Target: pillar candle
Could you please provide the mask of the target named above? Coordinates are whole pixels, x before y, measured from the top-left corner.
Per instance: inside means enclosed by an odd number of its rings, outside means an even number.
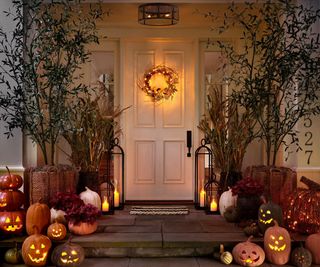
[[[217,204],[217,203],[213,198],[210,205],[210,211],[212,212],[217,211],[217,207],[218,209]]]
[[[117,188],[114,192],[114,207],[119,207],[120,203],[120,199],[119,192],[118,193]]]
[[[109,210],[109,204],[107,198],[104,198],[104,200],[102,204],[102,211],[104,212],[108,212]]]
[[[202,189],[200,193],[200,207],[204,207],[205,205],[205,191]]]

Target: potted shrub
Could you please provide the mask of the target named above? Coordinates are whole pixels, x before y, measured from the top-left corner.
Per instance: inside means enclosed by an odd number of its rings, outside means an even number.
[[[222,93],[222,89],[216,86],[212,86],[208,89],[207,102],[208,104],[204,118],[200,121],[199,128],[205,135],[206,140],[210,145],[212,149],[214,157],[214,165],[221,171],[219,185],[219,191],[220,195],[239,180],[242,178],[241,170],[243,160],[247,147],[254,137],[253,134],[254,121],[249,115],[247,111],[241,112],[237,103],[232,99],[228,97],[223,100]]]
[[[77,191],[79,193],[85,190],[86,186],[96,192],[100,191],[99,185],[104,182],[103,177],[99,176],[99,167],[103,158],[107,161],[110,161],[106,164],[112,164],[108,151],[112,150],[114,138],[120,134],[120,130],[117,118],[120,116],[124,109],[116,108],[113,107],[113,101],[112,92],[106,88],[104,84],[100,82],[100,86],[98,94],[94,97],[93,91],[90,95],[89,93],[78,99],[77,108],[70,111],[70,116],[69,129],[62,134],[71,147],[71,155],[68,155],[72,163],[80,170]],[[102,102],[107,103],[112,101],[112,107],[102,108],[100,104]]]
[[[233,92],[232,97],[239,105],[247,110],[256,123],[255,134],[263,143],[266,153],[266,166],[249,169],[246,173],[255,177],[259,174],[260,179],[265,181],[267,194],[271,196],[272,200],[278,204],[285,201],[286,195],[296,187],[296,173],[288,168],[281,168],[275,167],[277,163],[277,156],[280,149],[294,144],[299,146],[296,126],[300,119],[319,113],[319,100],[318,95],[320,70],[319,65],[319,35],[314,33],[314,25],[319,20],[320,14],[319,10],[308,9],[302,5],[296,5],[294,1],[286,0],[272,1],[268,0],[260,4],[254,3],[249,3],[242,5],[231,4],[224,16],[224,24],[218,29],[222,32],[227,32],[236,26],[241,34],[242,45],[239,49],[235,44],[220,42],[219,44],[228,62],[229,77],[229,84],[238,89]]]
[[[86,86],[80,83],[81,75],[79,71],[81,65],[87,61],[89,53],[85,45],[98,42],[95,22],[101,15],[101,9],[99,5],[95,9],[91,8],[85,11],[79,1],[61,1],[48,3],[40,0],[33,0],[29,1],[13,1],[14,12],[7,11],[7,15],[17,22],[17,26],[12,33],[7,33],[0,28],[0,52],[3,57],[0,73],[0,84],[4,85],[7,90],[0,93],[1,118],[5,121],[8,129],[8,135],[12,134],[12,129],[19,128],[35,143],[41,152],[44,165],[27,170],[25,174],[26,191],[30,191],[30,203],[37,202],[41,196],[47,204],[54,191],[74,191],[77,177],[75,170],[69,166],[55,166],[55,152],[56,144],[68,121],[71,100],[81,92],[87,90]]]

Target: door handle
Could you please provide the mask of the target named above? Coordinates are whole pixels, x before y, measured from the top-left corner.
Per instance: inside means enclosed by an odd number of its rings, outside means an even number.
[[[189,130],[187,132],[187,149],[188,147],[187,157],[191,157],[191,153],[192,141],[192,132],[193,131]]]

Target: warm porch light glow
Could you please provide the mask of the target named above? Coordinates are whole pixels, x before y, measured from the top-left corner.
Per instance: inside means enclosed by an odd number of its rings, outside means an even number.
[[[104,197],[104,200],[102,204],[102,211],[104,212],[108,212],[109,210],[109,204],[107,198],[108,197]]]
[[[120,201],[120,196],[118,191],[116,190],[118,189],[115,189],[114,194],[114,207],[119,207],[120,203],[120,202],[119,199]]]
[[[217,211],[218,205],[217,207],[217,203],[215,199],[212,199],[210,206],[210,211],[213,212]]]
[[[165,76],[161,73],[156,73],[158,74],[153,75],[150,80],[149,83],[152,88],[158,88],[158,90],[161,90],[166,88],[167,86],[167,84]]]
[[[200,207],[204,207],[205,205],[205,196],[206,194],[204,190],[202,189],[200,193]]]

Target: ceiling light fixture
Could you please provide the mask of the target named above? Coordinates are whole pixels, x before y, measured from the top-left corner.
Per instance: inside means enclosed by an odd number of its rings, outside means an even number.
[[[175,5],[164,3],[151,3],[147,4],[144,4],[139,6],[138,15],[138,21],[140,24],[152,26],[168,26],[177,24],[179,20],[179,10],[177,6]]]

